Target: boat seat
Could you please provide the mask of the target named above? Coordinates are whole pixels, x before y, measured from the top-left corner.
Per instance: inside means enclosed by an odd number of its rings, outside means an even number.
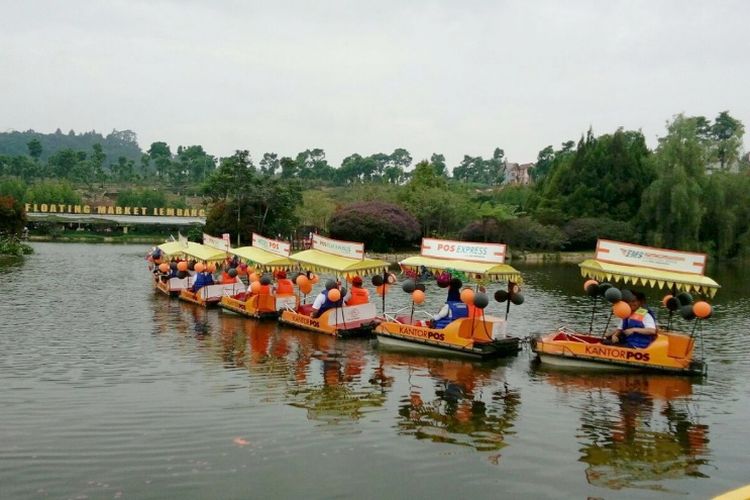
[[[312,312],[313,308],[312,304],[300,304],[297,310],[297,313],[308,316],[310,316]]]

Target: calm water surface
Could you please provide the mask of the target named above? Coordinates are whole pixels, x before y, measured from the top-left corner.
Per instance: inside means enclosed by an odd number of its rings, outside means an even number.
[[[710,272],[724,286],[715,299],[715,315],[703,328],[709,375],[704,379],[650,375],[611,375],[543,370],[535,366],[528,348],[512,359],[484,363],[382,350],[366,339],[338,340],[266,322],[256,322],[216,310],[204,310],[154,293],[143,259],[145,247],[35,243],[36,254],[21,262],[0,263],[3,288],[0,310],[0,498],[264,498],[268,497],[343,498],[589,498],[704,498],[750,482],[748,462],[750,397],[750,285],[746,284],[747,267],[721,267]],[[576,266],[522,267],[526,303],[510,310],[511,329],[522,338],[565,324],[588,327],[592,311]],[[445,291],[429,287],[427,310],[437,310]],[[603,329],[608,315],[602,309],[594,318],[595,329]],[[403,301],[405,294],[395,291],[391,302]]]

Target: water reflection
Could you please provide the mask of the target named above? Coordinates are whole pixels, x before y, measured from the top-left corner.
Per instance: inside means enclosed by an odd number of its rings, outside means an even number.
[[[666,491],[665,480],[687,477],[707,477],[703,471],[709,463],[708,426],[701,423],[691,397],[693,393],[693,381],[689,378],[664,375],[638,374],[585,374],[565,372],[545,371],[539,368],[536,374],[556,387],[561,393],[582,397],[580,424],[577,437],[581,445],[579,461],[587,464],[586,478],[591,485],[612,489],[635,488]]]
[[[406,369],[409,386],[408,392],[401,397],[399,403],[397,427],[400,434],[433,441],[472,447],[478,451],[489,451],[498,450],[506,446],[505,437],[512,433],[513,423],[517,416],[520,403],[520,392],[502,380],[495,380],[500,370],[496,363],[484,363],[459,359],[423,357],[400,353],[381,351],[381,358],[385,367],[391,366]],[[493,460],[500,459],[497,454]]]

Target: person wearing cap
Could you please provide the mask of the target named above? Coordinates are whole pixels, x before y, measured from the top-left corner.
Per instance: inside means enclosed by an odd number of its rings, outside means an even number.
[[[287,278],[287,274],[284,270],[280,270],[276,272],[277,285],[276,283],[276,295],[294,295],[294,287],[292,281]]]
[[[363,279],[359,276],[355,276],[352,280],[352,286],[343,300],[347,306],[365,304],[369,303],[369,293],[367,289],[363,288]]]

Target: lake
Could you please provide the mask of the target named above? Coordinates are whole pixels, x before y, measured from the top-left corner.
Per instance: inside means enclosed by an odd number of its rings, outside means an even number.
[[[147,246],[36,243],[34,256],[0,263],[3,292],[0,309],[0,499],[42,498],[404,498],[706,498],[750,482],[747,457],[750,434],[746,419],[750,411],[750,288],[747,264],[715,266],[707,272],[723,286],[713,301],[715,315],[701,326],[708,369],[707,378],[561,371],[538,367],[527,345],[516,357],[487,362],[380,349],[371,339],[340,339],[248,319],[214,309],[207,310],[155,293],[143,258]],[[524,275],[525,304],[510,309],[509,331],[523,338],[565,325],[587,329],[593,312],[576,265],[517,265]],[[430,284],[424,309],[435,313],[444,299],[445,291]],[[594,329],[603,330],[609,312],[601,306],[594,315]],[[395,287],[388,298],[393,307],[406,305],[406,295]],[[650,292],[649,303],[656,309],[664,292]],[[489,311],[502,312],[504,307],[492,301]]]

